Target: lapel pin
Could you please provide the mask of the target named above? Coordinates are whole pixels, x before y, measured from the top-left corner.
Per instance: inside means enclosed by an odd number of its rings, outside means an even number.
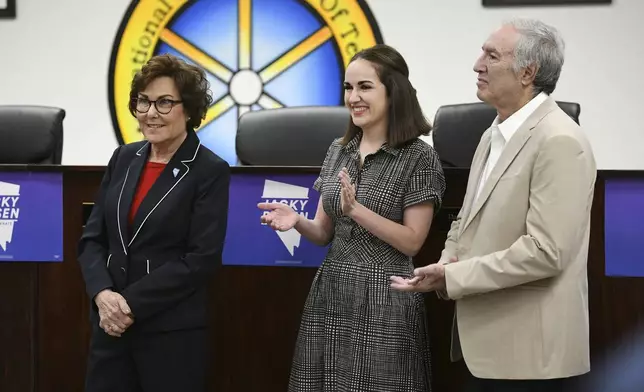
[[[173,174],[175,178],[176,178],[180,170],[178,168],[174,168],[173,170]]]

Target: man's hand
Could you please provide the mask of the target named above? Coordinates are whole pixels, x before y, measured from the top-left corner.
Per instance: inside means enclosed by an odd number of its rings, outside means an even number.
[[[445,270],[443,264],[433,264],[414,270],[414,278],[405,278],[397,276],[391,276],[391,287],[396,290],[400,291],[415,292],[427,292],[445,289]]]
[[[443,263],[440,262],[423,267],[415,269],[413,278],[405,278],[397,276],[390,277],[392,288],[399,291],[414,292],[425,292],[445,290],[446,286],[445,277],[445,268]],[[453,257],[447,263],[457,262],[457,258]]]
[[[108,334],[115,337],[120,337],[123,332],[134,323],[134,318],[126,301],[121,295],[111,290],[107,289],[100,292],[95,298],[95,302],[98,308],[100,319],[99,326]]]

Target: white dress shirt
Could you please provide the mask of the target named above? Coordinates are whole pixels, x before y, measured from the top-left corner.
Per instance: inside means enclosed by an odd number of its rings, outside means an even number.
[[[514,113],[503,122],[499,122],[499,116],[495,118],[491,126],[490,152],[480,179],[477,190],[476,198],[478,198],[485,183],[498,160],[502,152],[505,145],[521,126],[530,116],[548,97],[546,93],[541,92],[516,112]]]

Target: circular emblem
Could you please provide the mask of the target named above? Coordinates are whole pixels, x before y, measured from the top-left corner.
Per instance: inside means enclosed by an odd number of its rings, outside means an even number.
[[[363,0],[146,0],[132,2],[120,26],[112,51],[109,74],[109,100],[112,119],[117,138],[122,145],[143,139],[136,120],[128,111],[129,90],[133,75],[154,55],[170,53],[207,70],[214,101],[197,133],[203,144],[233,165],[238,164],[235,149],[235,138],[238,117],[249,111],[292,106],[330,106],[343,104],[342,84],[346,65],[356,52],[382,42],[382,37],[372,14]]]

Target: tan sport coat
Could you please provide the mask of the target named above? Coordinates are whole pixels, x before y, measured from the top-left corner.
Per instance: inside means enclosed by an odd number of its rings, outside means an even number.
[[[589,336],[587,274],[587,257],[589,241],[590,215],[596,175],[596,166],[590,145],[580,127],[549,96],[507,142],[478,199],[474,200],[479,180],[490,149],[490,129],[484,133],[474,156],[463,205],[450,230],[440,262],[444,263],[454,255],[460,261],[445,264],[446,295],[456,301],[455,323],[452,333],[452,360],[458,360],[462,357],[473,375],[480,378],[505,379],[539,379],[558,378],[582,374],[589,371]]]

